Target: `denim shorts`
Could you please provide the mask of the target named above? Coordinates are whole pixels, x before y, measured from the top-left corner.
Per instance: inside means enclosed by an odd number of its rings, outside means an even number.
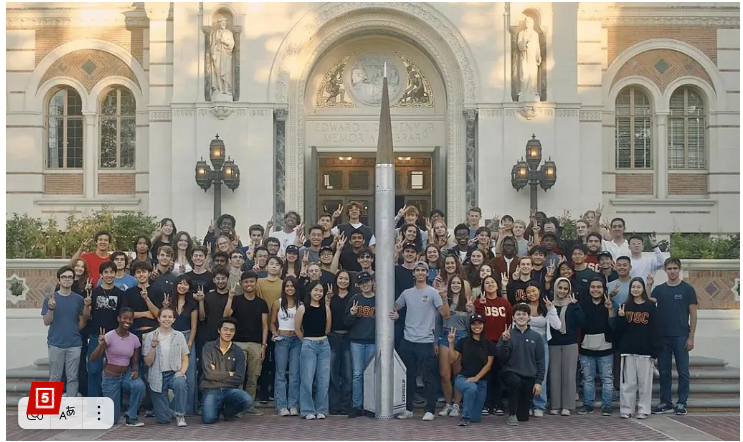
[[[446,332],[442,333],[438,341],[438,347],[449,347],[448,337],[449,333],[447,330]],[[457,330],[455,336],[455,346],[459,341],[459,340],[469,335],[466,331],[461,331]]]

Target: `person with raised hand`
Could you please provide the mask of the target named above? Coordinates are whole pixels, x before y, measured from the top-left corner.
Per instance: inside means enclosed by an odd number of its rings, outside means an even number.
[[[141,343],[138,337],[129,331],[134,322],[135,312],[129,307],[122,307],[119,311],[117,317],[118,327],[112,331],[106,332],[104,328],[99,329],[98,346],[91,356],[91,360],[97,360],[105,355],[105,365],[103,369],[102,384],[102,396],[112,399],[114,406],[114,424],[118,423],[121,411],[121,394],[122,390],[129,392],[128,408],[125,420],[127,426],[141,427],[145,424],[138,419],[138,410],[144,397],[146,390],[145,384],[140,377],[139,370],[140,363],[139,359]]]
[[[598,373],[602,386],[602,416],[608,416],[612,415],[613,385],[613,353],[614,331],[610,324],[610,318],[616,317],[611,299],[607,291],[605,279],[599,276],[591,280],[588,287],[590,296],[586,299],[579,302],[586,318],[582,331],[583,335],[579,348],[580,359],[583,377],[583,406],[577,410],[577,414],[582,415],[592,413],[594,409],[596,376]]]
[[[66,389],[68,397],[77,397],[79,385],[78,373],[82,349],[82,343],[81,330],[86,326],[90,311],[90,295],[86,295],[87,301],[79,294],[72,291],[75,273],[72,267],[63,266],[56,273],[59,285],[59,289],[52,293],[45,296],[41,311],[44,325],[49,327],[47,334],[47,340],[50,369],[49,382],[61,382],[63,374],[66,374],[67,382]]]
[[[547,296],[542,294],[538,285],[534,282],[530,282],[525,289],[531,316],[529,324],[530,329],[538,333],[543,338],[539,342],[543,346],[545,369],[549,370],[549,354],[548,343],[552,338],[551,329],[559,329],[562,325],[558,314],[554,306]],[[547,376],[545,376],[541,384],[540,394],[535,396],[531,414],[536,417],[543,417],[546,410],[547,398]]]
[[[186,374],[189,367],[189,347],[183,333],[172,328],[175,318],[175,312],[173,308],[166,306],[159,310],[158,321],[160,326],[146,337],[143,346],[144,363],[150,368],[147,378],[152,394],[152,399],[156,422],[162,424],[170,423],[175,415],[178,428],[187,426],[185,419],[186,405],[188,392]],[[168,390],[173,391],[173,400],[169,401]]]
[[[496,351],[496,345],[485,337],[483,333],[485,319],[481,315],[475,314],[469,318],[469,334],[455,343],[457,332],[456,328],[452,327],[447,337],[449,342],[448,351],[450,360],[461,363],[461,370],[454,380],[455,388],[463,395],[463,404],[462,417],[458,424],[460,426],[468,426],[471,422],[480,423],[483,408],[487,395],[487,382],[486,378],[494,362]]]
[[[348,414],[349,419],[363,415],[364,370],[369,359],[374,355],[375,349],[376,312],[375,310],[374,275],[363,271],[357,275],[357,283],[361,292],[353,296],[347,305],[347,309],[344,315],[344,322],[349,328],[349,336],[352,361],[352,403],[353,407]]]
[[[572,286],[570,280],[564,277],[558,277],[555,283],[553,304],[560,319],[560,328],[550,327],[551,338],[548,343],[549,349],[549,365],[548,370],[551,393],[551,415],[569,416],[575,409],[576,379],[577,364],[579,359],[578,348],[578,328],[585,323],[585,315],[572,291]]]
[[[635,276],[630,283],[630,297],[627,302],[619,306],[618,315],[615,319],[617,346],[621,355],[620,412],[622,418],[628,419],[635,415],[635,405],[637,404],[637,419],[646,419],[651,412],[654,361],[663,351],[662,335],[659,326],[660,322],[655,304],[650,301],[643,279]],[[639,401],[635,400],[639,393]]]
[[[541,384],[546,374],[544,346],[534,345],[541,337],[538,333],[530,329],[531,307],[525,303],[518,303],[513,308],[513,320],[515,327],[506,326],[496,346],[496,356],[502,363],[501,379],[508,392],[508,411],[507,424],[515,426],[522,422],[528,421],[532,398],[541,394]]]

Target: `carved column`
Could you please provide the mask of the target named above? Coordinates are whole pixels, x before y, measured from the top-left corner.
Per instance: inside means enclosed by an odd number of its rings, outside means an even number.
[[[278,224],[282,222],[285,211],[285,192],[286,180],[285,167],[286,127],[286,121],[288,114],[288,108],[278,108],[274,110],[274,121],[275,133],[274,142],[275,146],[274,153],[274,188],[275,192],[274,201],[274,218]]]
[[[467,209],[477,206],[478,197],[477,186],[477,157],[476,134],[477,109],[471,108],[463,109],[463,115],[466,121],[465,140],[466,161],[465,172],[465,190]]]

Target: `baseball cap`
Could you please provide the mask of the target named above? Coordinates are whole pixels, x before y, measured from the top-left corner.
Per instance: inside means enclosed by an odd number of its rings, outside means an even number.
[[[414,270],[418,268],[423,268],[427,271],[429,270],[429,266],[426,262],[420,261],[418,262],[417,262],[414,268]]]
[[[411,248],[416,250],[417,252],[417,247],[415,243],[411,242],[408,242],[403,245],[403,250]]]
[[[299,247],[295,245],[290,245],[286,247],[286,253],[299,253]]]
[[[605,257],[611,258],[613,261],[613,257],[611,253],[607,251],[601,251],[597,256],[598,258]]]
[[[321,247],[319,253],[321,253],[325,251],[331,251],[329,252],[333,253],[333,250],[331,246],[326,246],[328,245]]]
[[[374,275],[369,273],[369,272],[364,271],[357,273],[357,283],[361,283],[374,280]]]
[[[479,314],[475,314],[470,317],[470,323],[475,322],[479,322],[483,324],[485,323],[485,321],[482,315]]]

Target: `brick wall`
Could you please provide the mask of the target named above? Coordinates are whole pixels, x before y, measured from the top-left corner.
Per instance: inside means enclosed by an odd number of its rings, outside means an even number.
[[[135,177],[134,173],[99,173],[98,178],[98,194],[135,194]]]
[[[83,173],[46,173],[44,176],[44,193],[47,194],[72,195],[79,195],[83,194]]]
[[[713,83],[707,72],[700,63],[683,53],[667,49],[657,49],[641,53],[633,57],[622,66],[614,78],[613,83],[615,84],[622,79],[629,76],[639,76],[644,77],[655,83],[663,93],[669,84],[678,78],[688,76],[694,76],[704,81],[713,89]]]
[[[697,174],[669,173],[668,176],[668,191],[669,195],[706,195],[708,192],[708,175],[703,173]]]
[[[82,39],[95,39],[107,41],[116,44],[120,46],[130,53],[138,60],[140,64],[143,64],[143,44],[144,28],[136,28],[128,29],[124,27],[114,27],[104,28],[92,27],[82,28],[61,27],[57,28],[50,28],[38,29],[35,34],[36,38],[36,64],[53,49],[67,42]]]
[[[717,29],[709,27],[666,27],[656,26],[648,27],[626,26],[608,27],[608,63],[611,64],[616,57],[629,47],[637,43],[647,40],[660,38],[680,40],[698,48],[708,56],[712,61],[716,63],[717,55]]]
[[[615,183],[616,195],[653,195],[653,174],[648,173],[644,174],[634,173],[617,173],[615,176]]]

